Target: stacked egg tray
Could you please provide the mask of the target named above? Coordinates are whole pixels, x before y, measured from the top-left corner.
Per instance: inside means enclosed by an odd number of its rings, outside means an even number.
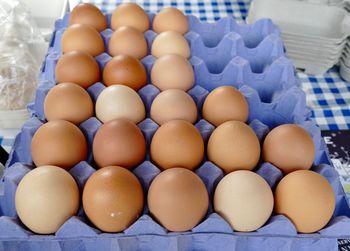
[[[32,116],[25,124],[16,139],[0,185],[0,250],[163,250],[338,250],[338,240],[350,238],[350,210],[336,171],[330,162],[326,146],[321,136],[319,128],[310,120],[310,111],[306,106],[306,98],[304,93],[298,86],[298,82],[293,65],[286,57],[279,30],[270,20],[261,20],[251,25],[239,25],[231,18],[224,18],[215,23],[201,23],[196,17],[188,16],[190,30],[185,36],[189,43],[191,50],[190,62],[193,66],[195,75],[195,86],[187,92],[192,96],[198,107],[199,117],[195,125],[201,133],[205,143],[215,127],[201,118],[200,112],[204,100],[209,91],[221,85],[232,85],[239,89],[249,103],[249,118],[247,123],[255,132],[261,142],[269,131],[280,124],[291,123],[298,124],[309,132],[315,144],[316,152],[312,170],[321,174],[329,181],[336,195],[336,209],[330,222],[325,228],[314,234],[298,234],[293,224],[283,215],[273,215],[265,225],[256,231],[247,233],[235,232],[225,220],[213,211],[211,202],[206,216],[199,225],[187,232],[169,232],[151,218],[146,204],[142,216],[122,233],[104,233],[95,228],[87,219],[81,207],[77,215],[66,221],[54,235],[38,235],[30,231],[20,222],[15,209],[15,191],[23,176],[35,167],[31,157],[31,139],[38,128],[46,122],[43,110],[43,102],[48,92],[55,84],[55,66],[61,54],[60,42],[62,34],[68,24],[69,14],[63,19],[57,21],[46,58],[41,70],[40,81],[35,100],[29,107]],[[101,123],[97,118],[92,117],[79,125],[89,144],[89,157],[68,171],[77,180],[81,193],[87,179],[95,171],[91,149],[93,138]],[[148,147],[155,132],[159,126],[149,118],[150,105],[155,97],[160,91],[150,83],[138,91],[145,105],[148,117],[138,125],[145,137]],[[216,186],[224,175],[220,168],[208,161],[204,161],[195,171],[206,185],[211,200]],[[152,179],[162,171],[152,163],[148,153],[145,161],[134,169],[133,173],[138,177],[146,194]],[[273,190],[283,174],[271,164],[260,162],[256,170],[268,183]],[[96,83],[87,89],[94,102],[105,87],[102,83]],[[111,58],[106,52],[96,57],[101,70]],[[155,59],[150,55],[141,60],[149,74]],[[156,34],[150,30],[144,33],[150,48]],[[101,33],[106,46],[113,30],[107,29]]]

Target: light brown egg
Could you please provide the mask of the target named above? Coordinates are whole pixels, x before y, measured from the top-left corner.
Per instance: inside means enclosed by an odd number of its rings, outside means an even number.
[[[212,90],[206,98],[203,105],[202,112],[203,118],[212,124],[218,126],[223,123],[227,121],[234,120],[239,121],[246,122],[248,118],[249,109],[248,104],[244,96],[235,88],[231,86],[222,86]]]
[[[147,55],[148,51],[147,43],[144,36],[142,32],[134,28],[126,26],[123,26],[114,31],[109,41],[109,54],[112,56],[116,56],[122,54],[131,56],[136,58],[141,59]]]
[[[90,96],[83,88],[75,84],[71,83],[61,83],[61,84],[54,86],[48,93],[45,99],[44,104],[44,110],[45,116],[48,121],[55,120],[66,120],[78,125],[89,118],[93,116],[94,112],[94,106]]]
[[[120,232],[127,228],[136,221],[142,212],[144,204],[144,198],[142,186],[134,174],[122,167],[114,166],[111,166],[100,169],[91,175],[85,185],[82,198],[84,211],[89,219],[96,227],[105,232]]]
[[[153,137],[150,148],[151,159],[162,169],[167,169],[175,167],[181,167],[193,170],[200,164],[204,156],[204,143],[201,135],[197,128],[187,121],[181,120],[173,120],[165,123],[157,130]]]
[[[157,14],[156,14],[153,20],[152,26],[153,30],[157,33],[160,33],[166,31],[176,31],[180,33],[180,34],[184,34],[188,31],[189,27],[187,18],[181,11],[176,8],[172,7],[168,7],[163,9]]]
[[[194,84],[194,73],[192,65],[186,59],[181,56],[173,54],[162,56],[156,60],[151,70],[151,81],[153,85],[154,85],[162,91],[169,89],[179,89],[184,91],[188,91]]]
[[[190,57],[190,48],[188,43],[186,39],[179,33],[175,31],[165,31],[156,36],[152,44],[152,55],[157,58],[158,58],[164,55],[170,54],[174,54],[179,55],[187,59],[188,58]]]
[[[66,53],[60,57],[56,65],[55,71],[56,83],[71,82],[77,84],[81,86],[86,89],[95,83],[100,81],[100,70],[98,64],[94,58],[86,52],[78,51],[72,51]]]
[[[282,214],[289,218],[295,226],[298,232],[303,233],[313,233],[323,228],[328,223],[332,216],[335,208],[335,195],[331,186],[325,178],[319,174],[308,170],[299,170],[287,174],[279,183],[275,191],[275,212],[278,214]]]
[[[215,129],[209,139],[207,147],[207,151],[208,159],[224,170],[225,173],[229,173],[238,170],[253,170],[256,166],[260,157],[260,143],[254,131],[249,126],[242,122],[238,121],[227,121]]]
[[[54,234],[68,219],[76,214],[79,208],[80,198],[78,186],[72,176],[66,171],[59,167],[53,166],[40,166],[27,173],[20,182],[17,188],[15,198],[16,211],[23,224],[27,226],[29,229],[38,234]]]
[[[62,120],[53,120],[42,125],[35,133],[32,139],[31,147],[32,153],[32,159],[36,166],[51,165],[58,166],[65,169],[69,169],[80,162],[87,159],[87,142],[84,135],[79,128],[70,122]]]
[[[236,231],[241,231],[246,232],[255,231],[266,223],[272,213],[274,202],[273,194],[267,182],[257,174],[251,171],[244,170],[240,170],[229,173],[221,180],[216,188],[214,196],[214,205],[215,211],[223,217],[232,227]]]
[[[63,34],[61,42],[62,52],[65,53],[71,51],[75,51],[77,50],[85,52],[92,56],[96,56],[104,52],[104,43],[99,33],[93,27],[89,25],[79,24],[73,24],[66,29]]]
[[[124,119],[116,119],[102,125],[98,130],[93,141],[93,154],[96,164],[101,167],[116,165],[131,169],[144,161],[146,152],[146,145],[145,140],[141,131],[135,124],[128,120]]]
[[[299,126],[292,124],[284,124],[273,129],[266,137],[263,146],[263,157],[264,161],[271,163],[280,169],[285,173],[288,173],[296,170],[305,169],[310,169],[314,160],[315,156],[315,147],[312,139],[308,132]]]
[[[134,3],[123,3],[116,8],[112,15],[111,22],[111,27],[114,31],[115,30],[123,26],[129,26],[137,29],[142,32],[148,31],[149,27],[149,20],[148,16],[145,12],[141,7]]]
[[[119,55],[112,58],[105,66],[103,72],[103,81],[106,86],[117,85],[125,85],[135,90],[136,91],[143,87],[147,82],[147,76],[146,71],[142,63],[137,59],[133,57],[125,55]]]
[[[191,96],[185,92],[181,90],[175,89],[169,89],[162,92],[157,95],[153,102],[151,106],[150,113],[151,118],[158,124],[161,125],[171,120],[184,120],[189,122],[193,124],[197,119],[197,107]]]
[[[97,118],[104,123],[116,119],[122,118],[131,120],[135,123],[139,123],[141,121],[145,118],[145,109],[144,104],[142,100],[136,91],[127,86],[121,85],[113,85],[104,89],[99,95],[96,101],[95,108]]]
[[[206,188],[202,180],[193,172],[184,168],[173,168],[164,171],[157,176],[156,177],[151,184],[148,193],[148,204],[150,212],[160,224],[170,231],[188,231],[195,227],[204,217],[208,209],[209,200]]]
[[[70,14],[69,23],[70,25],[75,24],[84,24],[93,26],[96,30],[100,32],[106,29],[107,27],[107,21],[104,15],[103,14],[95,5],[87,3],[81,3],[77,5],[76,5]]]

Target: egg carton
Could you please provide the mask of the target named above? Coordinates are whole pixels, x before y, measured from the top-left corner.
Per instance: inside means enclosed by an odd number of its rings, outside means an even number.
[[[291,88],[276,98],[276,102],[272,104],[264,104],[259,99],[258,92],[248,86],[243,86],[239,89],[248,101],[250,113],[248,124],[255,132],[261,143],[271,128],[283,123],[297,123],[310,133],[315,144],[316,152],[313,170],[319,173],[329,181],[336,195],[336,208],[332,219],[327,227],[314,234],[304,235],[298,234],[293,224],[285,217],[281,215],[273,215],[263,227],[254,232],[248,233],[234,232],[225,220],[213,211],[211,203],[207,215],[202,222],[190,231],[182,233],[175,233],[169,232],[152,219],[146,205],[141,217],[137,221],[124,231],[116,234],[104,233],[95,228],[86,218],[81,207],[77,215],[68,219],[54,235],[37,235],[29,231],[19,220],[16,213],[14,200],[16,188],[22,177],[34,167],[31,157],[31,140],[36,130],[45,122],[33,117],[25,124],[21,132],[16,139],[14,148],[10,156],[0,187],[0,210],[3,215],[0,219],[0,240],[7,240],[2,244],[18,248],[22,245],[28,250],[48,250],[69,250],[79,245],[79,250],[194,250],[202,249],[207,250],[233,250],[233,246],[240,250],[280,250],[288,245],[299,250],[309,250],[316,247],[320,250],[332,250],[336,245],[336,241],[339,236],[349,236],[350,230],[350,219],[343,215],[349,215],[350,211],[336,171],[331,165],[327,153],[327,149],[317,126],[309,120],[298,118],[298,114],[305,113],[305,97],[300,89],[296,87]],[[81,124],[80,128],[87,138],[90,151],[88,160],[81,162],[69,170],[77,182],[81,192],[89,176],[95,171],[92,158],[91,147],[94,135],[102,123],[96,118],[92,117]],[[213,193],[217,184],[223,177],[223,171],[211,162],[205,160],[195,171],[205,184],[212,202]],[[160,173],[160,169],[151,162],[148,151],[146,160],[132,171],[139,179],[146,193],[153,178]],[[271,164],[261,162],[255,171],[264,178],[273,189],[282,177],[282,172]],[[148,145],[158,126],[155,122],[148,118],[138,124],[144,135]],[[148,111],[152,102],[152,97],[156,96],[159,90],[150,84],[139,91]],[[199,109],[209,91],[199,86],[196,86],[188,92],[193,97]],[[205,142],[215,128],[201,117],[195,125],[200,131]],[[88,90],[95,100],[104,87],[101,83],[97,83]]]
[[[211,90],[221,85],[230,85],[234,84],[239,85],[252,85],[261,92],[263,96],[263,100],[270,100],[264,96],[271,96],[271,92],[282,89],[286,89],[299,83],[295,76],[293,64],[286,56],[279,29],[268,19],[262,19],[251,25],[238,25],[232,17],[223,18],[215,23],[203,23],[193,16],[189,16],[189,31],[185,36],[190,46],[192,56],[190,60],[194,68],[195,72],[196,84],[205,86]],[[61,47],[60,43],[62,35],[65,30],[68,23],[69,15],[67,14],[64,19],[58,21],[56,25],[56,31],[51,41],[47,60],[57,60],[61,52]],[[151,30],[144,33],[148,45],[149,55],[150,53],[153,41],[157,34]],[[108,28],[100,33],[103,39],[106,48],[113,31]],[[149,14],[150,23],[153,18],[153,14]],[[108,24],[110,22],[110,15],[107,15]],[[50,73],[51,80],[54,76]],[[49,67],[55,67],[51,64]]]
[[[202,104],[209,91],[220,85],[232,85],[238,88],[247,100],[249,107],[248,123],[255,132],[261,142],[269,131],[280,124],[291,123],[298,124],[307,130],[312,136],[316,149],[316,155],[312,170],[321,174],[329,181],[336,195],[336,209],[330,222],[325,228],[314,234],[298,234],[293,224],[283,215],[273,215],[266,224],[255,232],[247,233],[234,232],[226,221],[213,211],[211,203],[208,213],[201,223],[190,231],[179,233],[168,232],[150,217],[146,204],[142,217],[123,232],[114,234],[100,232],[86,218],[81,207],[77,215],[68,219],[54,235],[36,235],[23,226],[16,214],[14,199],[16,188],[23,176],[34,167],[31,156],[31,139],[38,128],[46,121],[43,110],[43,104],[46,94],[55,84],[55,66],[60,54],[59,43],[63,30],[67,25],[68,15],[56,23],[56,30],[51,40],[47,56],[42,68],[41,79],[35,100],[29,107],[33,117],[28,120],[17,137],[0,184],[0,250],[156,250],[318,250],[338,250],[337,240],[341,238],[350,238],[350,210],[337,173],[330,162],[325,144],[321,136],[319,128],[310,120],[310,111],[306,106],[306,96],[299,87],[292,64],[285,56],[282,43],[278,37],[280,31],[268,20],[259,21],[252,25],[237,25],[230,17],[212,24],[202,23],[196,18],[189,16],[190,30],[186,35],[192,50],[196,51],[195,43],[203,47],[190,58],[195,74],[195,86],[188,92],[197,104],[199,117],[195,125],[206,142],[215,127],[201,117]],[[95,170],[91,150],[92,140],[101,123],[97,118],[93,117],[80,124],[80,128],[87,138],[90,151],[87,161],[82,161],[69,171],[76,180],[81,191],[87,179]],[[158,126],[149,116],[150,105],[160,90],[149,83],[138,91],[146,107],[148,117],[138,125],[145,137],[148,146]],[[217,184],[223,176],[221,169],[205,159],[196,172],[205,184],[211,198]],[[133,170],[146,192],[152,180],[161,170],[151,162],[148,151],[146,161]],[[256,172],[264,178],[273,189],[283,175],[278,169],[269,163],[259,163]],[[102,83],[96,83],[87,89],[94,102],[105,87]],[[206,55],[216,48],[233,52],[221,57],[215,54],[207,60]],[[105,53],[95,57],[101,68],[112,58]],[[156,58],[148,56],[141,61],[149,72]],[[146,34],[149,45],[155,34],[149,30]],[[101,33],[107,40],[110,29]],[[264,64],[259,71],[253,65]],[[219,65],[224,58],[226,65]],[[150,13],[150,21],[154,17]]]

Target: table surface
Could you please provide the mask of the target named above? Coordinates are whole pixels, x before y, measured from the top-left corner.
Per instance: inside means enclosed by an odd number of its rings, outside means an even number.
[[[339,75],[339,67],[334,67],[323,75],[308,75],[298,71],[298,75],[301,80],[302,88],[307,93],[307,104],[312,110],[312,117],[322,130],[346,130],[350,128],[350,84],[342,80]],[[167,0],[163,1],[157,0],[138,0],[137,3],[143,7],[146,11],[155,12],[167,6],[173,6],[179,8],[187,14],[192,14],[198,16],[201,20],[211,22],[232,14],[238,22],[243,23],[248,13],[251,0]],[[0,130],[0,143],[5,149],[9,151],[13,143],[17,130]],[[120,2],[130,2],[130,0],[123,1],[109,0],[89,0],[87,1],[96,4],[99,8],[105,12],[112,12]],[[79,0],[69,0],[71,9],[79,2]]]

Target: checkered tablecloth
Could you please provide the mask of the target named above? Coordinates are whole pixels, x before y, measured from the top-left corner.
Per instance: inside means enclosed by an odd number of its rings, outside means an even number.
[[[313,118],[322,130],[338,130],[350,128],[350,84],[341,80],[339,75],[339,71],[338,67],[334,67],[327,74],[315,76],[302,73],[298,73],[302,83],[302,89],[306,92],[308,104],[313,109]],[[228,15],[233,15],[238,22],[243,23],[248,13],[250,2],[252,0],[164,0],[138,0],[133,2],[135,2],[142,6],[146,11],[155,12],[167,6],[173,6],[179,8],[187,14],[192,14],[198,16],[201,20],[209,22],[219,19]],[[89,0],[87,1],[96,4],[99,8],[105,12],[112,12],[120,2],[130,2],[130,0]],[[8,135],[3,138],[0,130],[0,144],[4,145],[9,149],[13,141],[13,135]],[[71,9],[79,2],[79,0],[69,0]]]

